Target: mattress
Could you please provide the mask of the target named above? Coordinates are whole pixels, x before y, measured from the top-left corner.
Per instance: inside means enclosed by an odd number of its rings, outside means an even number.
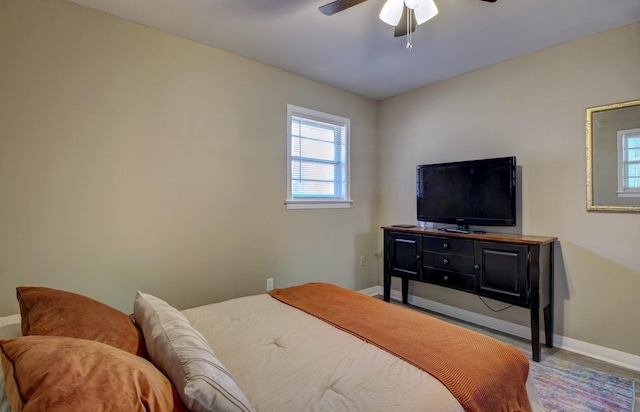
[[[268,295],[257,295],[189,309],[181,311],[205,337],[213,350],[234,377],[256,411],[404,411],[425,411],[444,412],[463,411],[462,407],[442,383],[430,375],[391,354],[302,311],[280,302]],[[544,411],[532,384],[529,380],[527,390],[534,411]]]

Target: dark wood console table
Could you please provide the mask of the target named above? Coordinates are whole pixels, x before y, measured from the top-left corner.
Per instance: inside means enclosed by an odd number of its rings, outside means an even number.
[[[460,290],[530,309],[533,361],[540,361],[540,309],[543,310],[546,346],[553,347],[553,246],[557,238],[511,234],[483,233],[452,233],[431,229],[413,228],[383,227],[384,232],[384,301],[390,301],[391,276],[402,278],[402,300],[406,305],[408,296],[408,281],[413,280]]]

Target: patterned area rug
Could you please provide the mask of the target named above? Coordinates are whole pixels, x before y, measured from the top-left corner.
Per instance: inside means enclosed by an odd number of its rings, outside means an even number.
[[[635,384],[634,380],[623,378],[550,356],[545,357],[543,353],[541,362],[530,361],[532,373],[537,391],[543,404],[548,411],[559,412],[630,412],[634,410]],[[525,353],[531,360],[531,353]]]

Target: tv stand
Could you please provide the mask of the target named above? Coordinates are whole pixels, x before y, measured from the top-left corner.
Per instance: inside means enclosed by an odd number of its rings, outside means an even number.
[[[530,319],[533,360],[539,362],[541,353],[540,340],[540,309],[544,313],[545,345],[553,348],[553,246],[557,238],[511,234],[483,233],[468,233],[463,229],[453,229],[454,232],[422,228],[383,227],[384,233],[384,300],[390,301],[391,276],[402,278],[402,302],[407,304],[409,280],[423,282],[475,294],[529,309]]]

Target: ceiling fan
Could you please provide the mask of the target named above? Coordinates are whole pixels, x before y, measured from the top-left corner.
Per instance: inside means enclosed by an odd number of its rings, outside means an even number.
[[[395,27],[394,37],[398,37],[406,35],[414,31],[416,26],[423,23],[436,15],[438,12],[437,8],[433,0],[386,0],[380,13],[380,18],[386,23]],[[319,7],[320,12],[329,16],[364,2],[368,0],[337,0]],[[493,3],[498,0],[480,0],[483,1]]]

